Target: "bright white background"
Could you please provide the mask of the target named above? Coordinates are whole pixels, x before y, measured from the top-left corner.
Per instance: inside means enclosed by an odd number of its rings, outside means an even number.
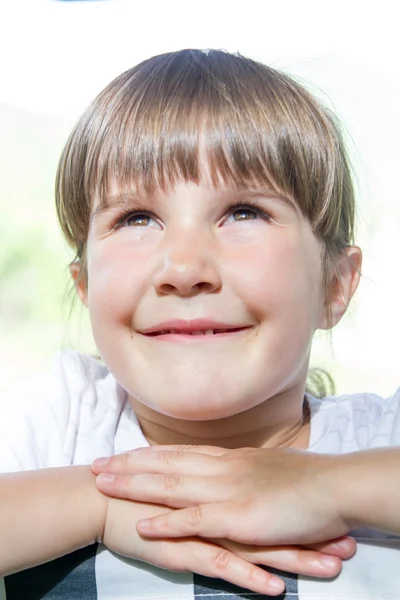
[[[357,240],[364,250],[363,281],[350,314],[331,336],[317,341],[314,361],[332,371],[340,392],[369,390],[389,395],[400,383],[398,339],[400,332],[400,273],[399,269],[400,205],[398,178],[400,167],[400,85],[398,21],[396,3],[384,0],[380,2],[288,0],[284,2],[207,0],[201,2],[114,0],[79,2],[64,2],[53,0],[0,0],[0,105],[18,115],[17,119],[6,121],[7,137],[0,135],[0,210],[9,219],[12,236],[25,236],[31,226],[42,231],[50,254],[60,252],[59,272],[65,274],[65,266],[71,258],[60,241],[52,205],[52,188],[58,153],[71,125],[98,91],[119,73],[151,55],[186,47],[219,48],[236,51],[291,73],[312,88],[341,118],[349,135],[350,151],[357,173],[358,185],[359,223]],[[63,328],[54,317],[50,326],[42,314],[12,320],[7,314],[8,290],[2,289],[6,309],[0,315],[0,386],[46,365],[53,351],[66,342]],[[20,165],[14,145],[25,145],[24,128],[28,116],[54,129],[55,151],[41,169],[43,148],[38,148],[34,166]],[[64,285],[52,263],[48,284],[36,294],[48,303],[51,296],[58,302]],[[20,282],[20,293],[29,299],[35,277]],[[86,349],[88,342],[83,334],[72,339],[76,346]],[[40,204],[30,192],[30,179],[34,188],[42,190]],[[10,142],[15,150],[11,156],[8,152]]]

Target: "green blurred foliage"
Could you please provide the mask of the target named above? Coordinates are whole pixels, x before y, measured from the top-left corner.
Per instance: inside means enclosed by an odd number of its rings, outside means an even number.
[[[69,286],[68,263],[73,257],[63,240],[58,227],[54,205],[54,182],[58,159],[71,125],[51,117],[36,115],[24,110],[0,104],[0,126],[2,133],[0,144],[0,241],[0,350],[9,344],[16,345],[26,352],[46,356],[62,346],[70,343],[66,324],[69,320],[69,308],[72,298],[66,293]],[[81,322],[75,314],[70,325],[77,323],[80,330]]]

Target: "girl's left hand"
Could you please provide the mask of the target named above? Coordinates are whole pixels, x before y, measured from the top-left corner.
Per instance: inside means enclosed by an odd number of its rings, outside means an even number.
[[[142,536],[150,538],[165,538],[198,536],[209,539],[225,539],[248,545],[312,544],[332,540],[347,534],[352,529],[341,512],[336,474],[340,468],[340,457],[316,454],[287,448],[269,449],[248,448],[233,450],[202,446],[154,446],[94,461],[92,468],[97,475],[97,487],[104,494],[115,497],[164,505],[180,510],[137,522],[137,530]]]

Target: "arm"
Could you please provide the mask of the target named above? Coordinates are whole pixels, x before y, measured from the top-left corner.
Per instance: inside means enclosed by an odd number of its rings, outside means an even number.
[[[283,592],[284,584],[280,579],[259,568],[258,563],[318,577],[331,577],[339,572],[341,565],[340,558],[347,558],[354,553],[355,547],[351,540],[342,540],[307,548],[288,547],[254,548],[222,541],[221,545],[200,539],[156,540],[143,539],[137,532],[136,523],[141,518],[147,518],[172,511],[164,506],[107,498],[98,492],[95,485],[95,477],[87,466],[56,468],[0,475],[0,576],[10,574],[48,561],[98,541],[102,541],[111,550],[121,555],[151,563],[162,568],[177,571],[195,571],[210,577],[221,577],[237,585],[248,587],[256,592],[274,594]],[[330,562],[326,563],[326,554],[330,555]]]
[[[249,449],[230,450],[208,447],[164,447],[158,446],[112,457],[104,463],[95,461],[93,468],[96,473],[114,473],[114,481],[98,478],[97,485],[102,492],[111,496],[149,502],[158,502],[181,510],[138,523],[138,530],[142,536],[154,538],[196,535],[207,538],[225,538],[244,544],[268,545],[279,544],[309,544],[333,539],[361,526],[384,530],[400,535],[400,447],[363,451],[342,455],[324,455],[290,449]]]
[[[350,529],[361,527],[368,527],[400,535],[400,447],[394,447],[357,452],[336,457],[332,467],[332,476],[336,493],[339,510]]]
[[[96,489],[94,478],[89,466],[55,468],[0,475],[0,572],[2,576],[46,562],[98,541],[102,537],[108,503]]]

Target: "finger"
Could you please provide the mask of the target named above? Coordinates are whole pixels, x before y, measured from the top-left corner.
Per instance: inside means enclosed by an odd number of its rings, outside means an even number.
[[[160,542],[156,542],[157,546],[152,547],[150,543],[148,547],[148,556],[142,555],[142,560],[172,571],[184,571],[195,572],[211,578],[220,578],[233,584],[263,595],[279,595],[284,591],[285,585],[281,579],[224,548],[205,541],[183,539],[170,542],[164,542],[162,556],[156,549]]]
[[[159,504],[180,509],[200,504],[227,501],[232,495],[229,484],[220,479],[208,477],[201,477],[181,476],[175,473],[165,475],[151,474],[116,475],[108,473],[102,473],[96,477],[96,487],[105,495],[117,498]]]
[[[227,468],[217,456],[212,456],[204,453],[196,452],[187,452],[178,447],[167,447],[156,447],[133,450],[125,453],[103,458],[96,459],[92,464],[92,470],[96,475],[102,472],[113,473],[126,473],[130,474],[137,473],[177,473],[196,476],[209,475],[220,475]]]
[[[297,574],[321,578],[326,578],[333,577],[340,573],[342,565],[341,558],[334,556],[330,556],[314,550],[310,550],[297,546],[281,546],[269,547],[249,546],[238,544],[225,540],[214,540],[219,544],[246,560],[253,563]]]
[[[224,448],[215,446],[197,445],[160,445],[155,447],[151,447],[154,451],[154,449],[166,451],[167,450],[176,450],[184,452],[192,453],[196,453],[219,457],[226,454],[230,451]]]
[[[303,547],[317,550],[323,553],[338,557],[342,559],[348,559],[352,557],[355,553],[357,548],[357,544],[355,539],[348,536],[343,536],[345,537],[338,538],[334,540],[312,544],[304,545]]]
[[[139,534],[147,538],[173,538],[193,536],[198,536],[204,538],[214,539],[218,538],[225,539],[234,539],[246,544],[246,540],[238,539],[237,519],[233,519],[235,531],[230,531],[232,525],[229,526],[229,519],[226,519],[226,515],[229,514],[229,505],[225,503],[218,504],[204,504],[191,506],[191,507],[156,516],[150,519],[142,519],[137,522],[136,527]],[[232,506],[230,506],[230,511],[232,511]]]

